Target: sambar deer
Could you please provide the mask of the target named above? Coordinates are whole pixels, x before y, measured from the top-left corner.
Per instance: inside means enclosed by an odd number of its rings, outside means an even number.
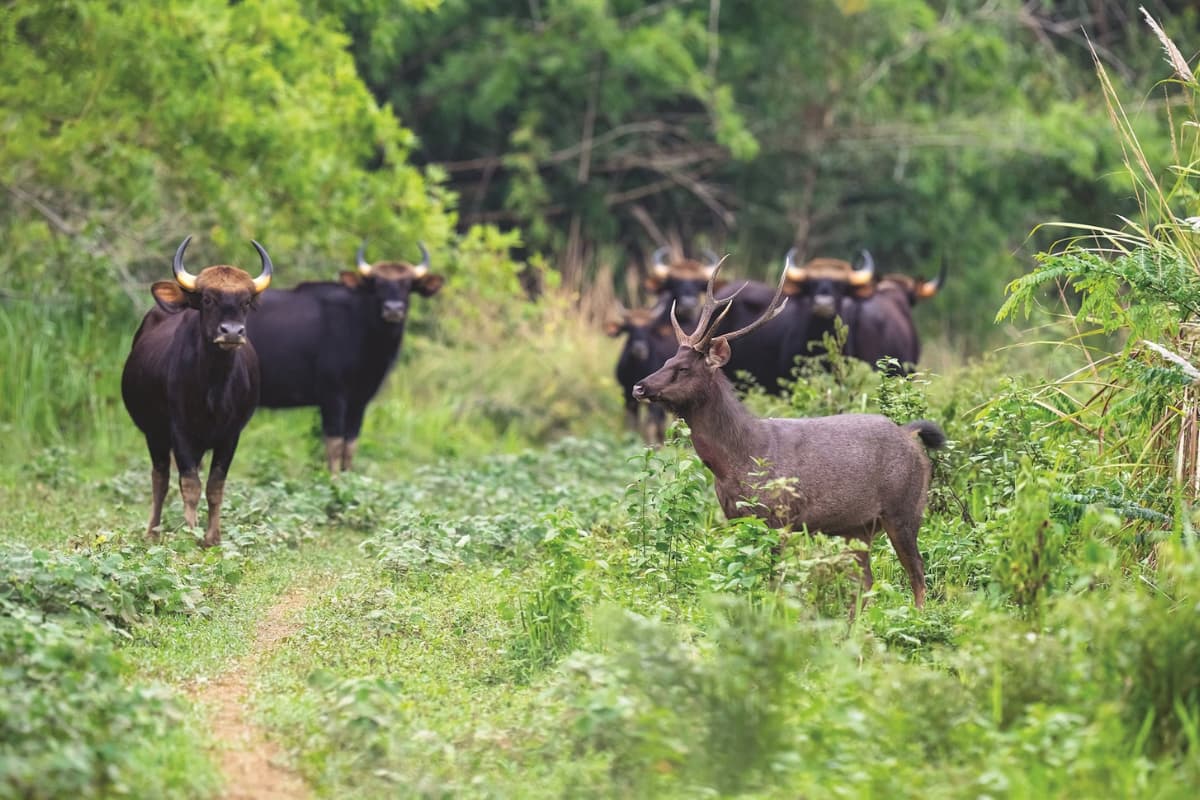
[[[751,333],[780,313],[787,301],[782,296],[787,270],[764,313],[747,326],[713,337],[733,298],[714,302],[711,281],[694,333],[686,334],[671,311],[678,347],[674,357],[632,389],[638,400],[661,403],[686,420],[696,452],[713,475],[719,503],[728,518],[753,514],[775,528],[790,527],[871,543],[881,530],[885,531],[910,580],[916,606],[923,608],[926,590],[923,561],[917,547],[917,535],[925,507],[932,465],[924,450],[941,448],[947,439],[934,422],[919,420],[902,426],[881,415],[854,414],[792,419],[754,417],[740,402],[722,368],[731,356],[731,341]],[[861,565],[864,592],[874,584],[867,550],[854,551]]]

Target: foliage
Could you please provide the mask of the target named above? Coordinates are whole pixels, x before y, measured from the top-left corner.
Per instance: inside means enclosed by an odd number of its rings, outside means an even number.
[[[1058,3],[1033,6],[1012,0],[972,6],[910,0],[792,2],[769,0],[744,8],[718,3],[599,3],[589,0],[502,4],[472,0],[405,4],[316,0],[309,14],[347,30],[360,73],[379,102],[389,104],[418,136],[417,155],[444,170],[449,186],[460,194],[463,223],[496,222],[522,228],[527,246],[545,254],[574,287],[590,276],[641,274],[648,252],[670,240],[691,251],[705,245],[731,252],[747,277],[757,277],[795,241],[808,256],[850,257],[866,246],[886,269],[932,276],[945,263],[952,271],[941,300],[917,314],[926,330],[957,336],[971,350],[991,334],[987,325],[1004,283],[1021,269],[1013,257],[1029,228],[1052,213],[1094,219],[1124,208],[1117,183],[1092,179],[1120,164],[1119,146],[1099,133],[1106,113],[1079,47],[1061,37],[1062,26],[1081,23],[1132,85],[1142,85],[1158,66],[1144,51],[1149,32],[1124,22],[1137,9]],[[1198,18],[1186,10],[1168,21],[1173,29],[1193,34]],[[1140,131],[1160,133],[1153,121],[1137,121]],[[1035,247],[1049,244],[1038,231]]]
[[[1066,343],[1078,349],[1086,364],[1042,389],[1031,399],[1063,420],[1084,428],[1105,445],[1107,459],[1136,474],[1139,483],[1173,478],[1180,485],[1195,484],[1197,473],[1192,417],[1196,403],[1191,385],[1200,373],[1187,362],[1194,349],[1196,312],[1200,309],[1200,282],[1196,281],[1200,259],[1191,222],[1184,218],[1198,196],[1194,166],[1200,147],[1195,104],[1200,85],[1175,46],[1146,13],[1174,68],[1177,95],[1170,113],[1172,166],[1162,167],[1128,115],[1106,68],[1097,59],[1096,66],[1111,120],[1124,153],[1124,174],[1138,202],[1138,213],[1124,218],[1121,229],[1082,224],[1062,224],[1073,235],[1059,248],[1040,255],[1037,269],[1009,285],[1010,296],[996,315],[1001,320],[1023,311],[1028,318],[1042,286],[1053,282],[1062,294],[1068,288],[1079,298],[1077,306],[1069,305],[1062,311],[1075,333]],[[1123,344],[1115,354],[1103,351],[1107,340],[1095,341],[1095,333],[1119,334]],[[1187,494],[1194,498],[1197,489],[1192,485]]]
[[[549,530],[541,542],[544,555],[544,575],[538,586],[523,593],[520,604],[521,637],[514,643],[515,657],[533,671],[548,666],[572,650],[582,637],[584,625],[581,613],[587,598],[584,583],[584,572],[588,556],[588,532],[580,527],[567,513],[561,513],[548,522]]]
[[[568,721],[576,736],[590,746],[613,751],[612,774],[615,789],[651,795],[677,779],[684,786],[708,786],[722,794],[744,790],[767,779],[781,748],[790,743],[787,710],[801,674],[813,667],[814,636],[783,607],[761,610],[739,599],[716,602],[711,646],[700,648],[681,640],[672,628],[627,612],[609,611],[609,653],[603,656],[577,655],[565,662],[559,691],[568,698]]]
[[[631,572],[660,592],[680,592],[693,588],[698,580],[708,546],[704,531],[713,511],[711,477],[691,448],[686,424],[681,420],[672,425],[669,434],[671,445],[660,450],[646,449],[637,460],[639,469],[635,480],[626,487],[625,498],[629,541],[636,548],[629,564]]]
[[[0,672],[4,691],[0,692],[0,795],[27,798],[143,796],[179,797],[214,788],[206,785],[203,774],[159,776],[154,773],[165,761],[167,741],[178,747],[179,709],[163,689],[127,685],[127,668],[100,628],[48,616],[0,600]]]

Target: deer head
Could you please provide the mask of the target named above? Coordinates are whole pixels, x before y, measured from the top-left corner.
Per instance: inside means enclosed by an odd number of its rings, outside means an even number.
[[[759,318],[743,328],[718,336],[714,335],[741,289],[721,301],[714,301],[713,288],[721,264],[717,264],[710,276],[705,297],[694,332],[690,335],[685,333],[677,318],[673,303],[671,311],[671,319],[679,346],[677,352],[658,370],[633,387],[633,396],[639,400],[660,402],[680,414],[711,399],[720,381],[729,382],[720,369],[729,361],[731,353],[730,342],[756,330],[779,314],[788,302],[782,292],[787,278],[787,269],[783,271],[775,293],[767,308]]]

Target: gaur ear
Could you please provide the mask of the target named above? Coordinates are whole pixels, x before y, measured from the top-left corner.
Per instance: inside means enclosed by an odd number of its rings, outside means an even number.
[[[653,275],[649,275],[644,282],[644,286],[647,291],[652,293],[656,293],[662,288],[662,281]]]
[[[674,338],[674,331],[670,324],[661,324],[655,328],[655,332],[659,337],[670,338]]]
[[[427,274],[419,278],[415,283],[415,288],[418,293],[425,297],[430,297],[437,293],[442,287],[445,281],[444,276],[436,274]]]
[[[731,356],[731,349],[728,340],[723,336],[712,339],[706,359],[706,362],[710,367],[719,368],[725,365],[729,360]]]
[[[851,286],[853,297],[860,299],[866,299],[872,296],[875,292],[875,286],[873,283],[869,283],[861,286]]]
[[[610,320],[605,322],[604,329],[607,336],[614,337],[620,335],[623,331],[624,327],[622,322],[614,320]]]
[[[151,292],[158,306],[167,313],[178,313],[194,305],[187,294],[175,281],[156,281],[151,288]]]
[[[339,272],[339,279],[342,284],[348,288],[355,289],[359,287],[363,281],[363,277],[359,272],[345,271]]]

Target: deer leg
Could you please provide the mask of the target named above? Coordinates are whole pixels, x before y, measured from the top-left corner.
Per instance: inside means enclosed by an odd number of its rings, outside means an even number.
[[[873,585],[873,575],[870,564],[870,554],[868,550],[858,550],[856,549],[851,551],[860,564],[861,574],[862,591],[864,595],[872,589]]]
[[[919,519],[914,521],[887,520],[884,524],[889,540],[909,578],[915,605],[919,609],[924,607],[926,588],[924,563],[917,546]]]

